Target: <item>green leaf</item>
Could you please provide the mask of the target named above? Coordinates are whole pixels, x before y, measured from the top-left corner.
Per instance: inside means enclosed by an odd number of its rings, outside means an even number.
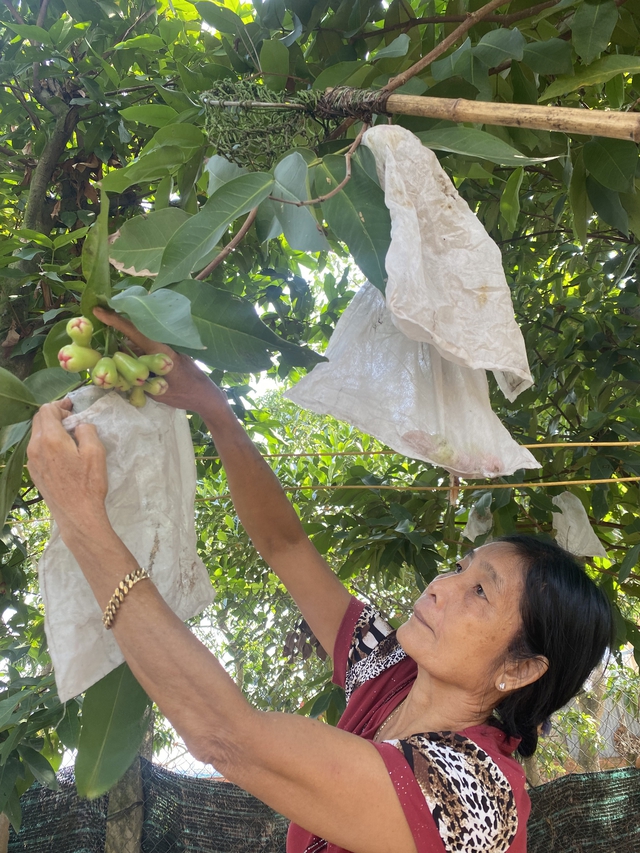
[[[510,233],[514,232],[517,224],[517,220],[520,213],[520,199],[519,194],[524,174],[524,168],[520,167],[512,173],[507,181],[500,200],[500,210],[504,218]]]
[[[227,160],[225,157],[216,154],[209,158],[205,166],[205,170],[209,175],[208,189],[207,193],[209,197],[224,184],[243,174],[247,174],[247,169]]]
[[[578,6],[571,23],[572,43],[579,56],[587,66],[607,47],[618,19],[618,10],[615,0],[600,0],[600,2],[590,2],[586,0]]]
[[[8,799],[13,790],[20,771],[20,763],[16,755],[11,754],[4,765],[0,766],[0,811],[5,811]]]
[[[473,50],[473,56],[488,67],[495,67],[507,60],[514,59],[521,62],[523,55],[523,50],[526,42],[521,32],[517,29],[500,28],[502,29],[491,30],[483,36]]]
[[[384,292],[387,278],[385,260],[390,241],[391,222],[389,213],[384,202],[384,194],[381,188],[371,180],[363,169],[352,160],[352,176],[341,192],[322,202],[322,212],[336,238],[346,243],[355,261],[371,283]],[[316,167],[315,182],[316,195],[323,196],[337,187],[345,176],[345,159],[337,155],[329,155]]]
[[[20,36],[21,38],[26,39],[35,44],[42,44],[52,48],[54,45],[48,32],[41,27],[33,25],[9,23],[3,22],[3,26]]]
[[[259,318],[252,303],[228,292],[194,280],[186,280],[172,286],[171,291],[190,300],[192,316],[206,350],[188,353],[212,367],[234,372],[258,372],[272,366],[269,350],[278,349],[281,341]]]
[[[265,84],[267,88],[276,91],[284,91],[289,74],[289,52],[286,46],[278,39],[264,39],[260,53],[260,64],[263,74]]]
[[[31,420],[5,426],[0,429],[0,457],[4,454],[18,443],[23,437],[31,426]]]
[[[86,693],[83,705],[82,726],[75,766],[75,777],[78,795],[92,799],[105,793],[121,778],[136,757],[147,727],[147,713],[150,701],[125,662],[90,688]]]
[[[68,320],[64,319],[56,322],[47,335],[43,345],[43,354],[46,366],[51,368],[60,366],[57,356],[60,349],[71,342],[66,330]]]
[[[618,580],[621,584],[628,579],[633,568],[637,565],[640,554],[640,542],[629,549],[626,554],[619,569]]]
[[[117,43],[114,50],[119,50],[132,49],[137,51],[141,50],[155,53],[166,48],[164,40],[159,36],[148,33],[131,38],[126,41]]]
[[[37,401],[26,385],[15,376],[4,368],[0,368],[0,426],[17,423],[28,419],[33,416],[38,407]]]
[[[634,179],[638,162],[638,149],[636,144],[630,141],[607,138],[595,137],[583,148],[585,167],[600,183],[611,190],[627,193],[632,192],[634,188]]]
[[[222,33],[237,34],[239,29],[244,29],[244,25],[241,18],[230,9],[213,2],[198,2],[194,4],[205,22],[217,30]]]
[[[37,781],[52,790],[56,791],[59,787],[54,769],[44,756],[31,747],[21,744],[18,748],[18,752],[22,760],[27,766]]]
[[[4,468],[0,473],[0,531],[3,528],[14,501],[20,489],[22,481],[22,475],[27,445],[29,440],[30,432],[22,438],[22,439],[16,447]]]
[[[406,33],[402,33],[389,44],[370,54],[368,58],[370,62],[385,58],[395,58],[405,56],[408,52],[410,45],[410,38]]]
[[[590,174],[586,179],[586,186],[588,198],[598,216],[605,222],[623,233],[627,235],[629,226],[627,214],[621,203],[619,194],[603,186]]]
[[[138,106],[128,107],[120,110],[120,115],[126,120],[160,128],[172,123],[174,123],[179,113],[170,106],[159,104],[147,104]]]
[[[272,207],[281,225],[288,243],[293,250],[314,252],[321,251],[328,251],[330,247],[309,207],[282,203],[272,200]],[[299,152],[293,152],[278,163],[274,171],[275,184],[272,193],[273,197],[286,199],[293,202],[309,199],[308,180],[308,166]]]
[[[164,209],[153,211],[146,215],[140,215],[126,221],[111,239],[109,251],[109,262],[123,274],[144,277],[156,276],[159,270],[163,253],[170,239],[184,222],[192,217],[181,208],[169,207]]]
[[[169,241],[163,254],[161,268],[152,289],[157,289],[189,276],[191,272],[204,267],[212,252],[231,223],[237,218],[259,204],[270,192],[273,186],[273,177],[267,173],[256,172],[235,178],[222,186],[210,197],[201,211],[183,224]]]
[[[66,371],[58,366],[37,371],[25,379],[25,384],[36,400],[39,405],[60,399],[79,386],[82,380],[79,374]]]
[[[324,69],[315,80],[313,83],[313,89],[323,90],[329,87],[334,87],[342,85],[349,85],[355,87],[361,86],[364,81],[373,69],[368,63],[357,61],[349,61],[347,62],[339,62]]]
[[[16,834],[19,833],[21,825],[21,807],[19,795],[15,788],[11,791],[3,812],[7,815]]]
[[[525,45],[523,51],[523,63],[536,73],[544,75],[573,75],[573,69],[571,57],[571,46],[569,42],[558,38],[552,38],[544,41],[530,43]]]
[[[422,132],[416,134],[425,146],[432,149],[451,152],[476,159],[483,159],[501,165],[511,166],[530,165],[557,158],[530,158],[523,155],[517,150],[499,138],[479,129],[459,126],[459,127],[440,128]]]
[[[108,244],[109,201],[106,191],[102,190],[100,211],[95,225],[91,228],[84,241],[82,253],[82,268],[86,283],[81,299],[81,310],[83,315],[87,317],[91,316],[95,305],[104,304],[111,292]]]
[[[576,91],[581,88],[606,82],[619,73],[629,73],[634,74],[640,72],[640,57],[629,56],[622,54],[612,54],[595,61],[586,68],[576,66],[574,75],[559,77],[547,87],[538,100],[542,102]]]
[[[107,301],[109,306],[118,312],[126,314],[138,329],[142,333],[153,340],[171,345],[178,345],[192,349],[202,349],[203,345],[191,315],[191,307],[188,299],[178,293],[162,290],[150,294],[141,286],[133,286],[122,291]]]
[[[15,231],[15,236],[29,240],[50,249],[54,247],[54,242],[48,237],[40,232],[30,229],[22,228]]]
[[[636,236],[636,238],[640,238],[640,193],[635,193],[633,194],[620,194],[620,199],[623,206],[628,215],[629,225],[630,228]]]
[[[573,220],[573,227],[576,235],[584,247],[586,245],[588,220],[591,209],[587,195],[586,184],[586,173],[582,151],[580,151],[574,164],[569,187],[569,199]]]
[[[76,242],[87,234],[89,228],[80,228],[58,236],[53,242],[53,247],[56,251],[61,248],[71,243]]]
[[[78,716],[79,708],[78,704],[74,699],[66,703],[65,714],[63,718],[56,728],[57,733],[64,746],[71,750],[77,749],[81,727],[80,717]]]

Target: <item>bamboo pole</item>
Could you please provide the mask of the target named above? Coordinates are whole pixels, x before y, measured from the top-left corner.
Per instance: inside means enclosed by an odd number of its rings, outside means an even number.
[[[625,139],[640,143],[640,113],[593,110],[578,108],[503,103],[393,94],[386,101],[386,111],[391,114],[419,116],[457,122],[467,122],[528,128],[566,133]]]

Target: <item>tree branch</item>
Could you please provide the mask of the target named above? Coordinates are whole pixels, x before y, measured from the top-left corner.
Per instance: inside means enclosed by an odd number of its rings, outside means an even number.
[[[49,3],[49,0],[42,0],[38,14],[36,25],[39,27],[43,27],[45,21]]]
[[[443,23],[461,23],[467,20],[468,15],[460,14],[444,14],[417,18],[354,35],[348,40],[352,42],[373,37],[389,32],[400,30],[404,32],[416,26]],[[482,19],[484,23],[495,23],[507,26],[535,15],[557,4],[560,0],[547,0],[540,4],[521,11],[503,15],[495,14],[489,14]]]
[[[41,126],[40,120],[34,112],[32,111],[27,102],[24,94],[20,88],[9,83],[6,84],[20,102],[23,108],[29,117],[34,127],[38,130],[40,130]]]
[[[249,230],[257,215],[258,207],[254,207],[249,213],[242,226],[234,237],[208,265],[196,276],[196,280],[204,280],[211,274],[240,243]]]
[[[51,231],[51,223],[45,221],[44,208],[47,188],[59,159],[73,133],[78,120],[78,110],[75,106],[57,116],[53,132],[47,142],[33,174],[24,218],[24,227],[47,234]]]
[[[25,22],[21,15],[13,6],[10,0],[2,0],[2,1],[11,14],[15,21],[19,24],[24,25]]]

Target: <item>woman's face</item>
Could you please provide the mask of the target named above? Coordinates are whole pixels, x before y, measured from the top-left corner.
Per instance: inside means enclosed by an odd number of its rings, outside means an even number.
[[[433,580],[414,605],[414,613],[407,622],[398,629],[398,640],[408,655],[434,679],[478,696],[479,702],[486,698],[488,688],[493,694],[495,682],[500,680],[510,643],[521,627],[519,606],[523,583],[523,574],[515,550],[507,543],[491,543],[470,551],[456,566],[455,570]]]

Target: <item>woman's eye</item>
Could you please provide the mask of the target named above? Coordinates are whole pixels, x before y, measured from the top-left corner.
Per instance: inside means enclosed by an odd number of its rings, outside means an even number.
[[[463,568],[461,564],[460,563],[456,563],[454,570],[454,573],[459,573],[463,571]]]
[[[484,597],[485,595],[483,588],[479,583],[475,588],[477,594]]]

